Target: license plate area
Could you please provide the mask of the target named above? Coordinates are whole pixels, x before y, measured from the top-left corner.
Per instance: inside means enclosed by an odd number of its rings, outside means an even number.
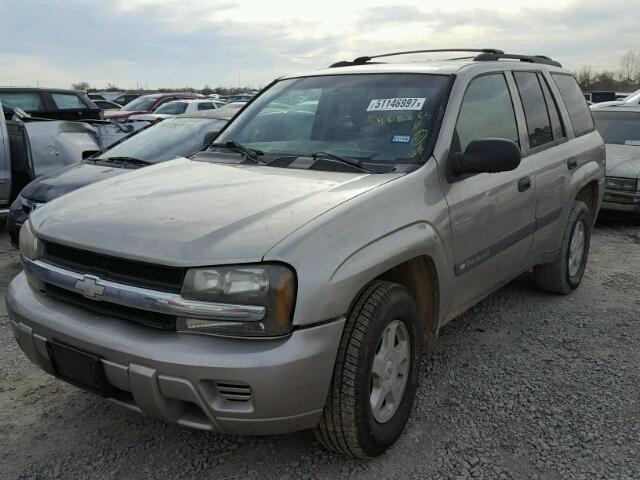
[[[62,379],[81,388],[88,390],[104,397],[108,396],[110,391],[110,387],[106,379],[103,366],[100,357],[54,341],[48,341],[47,346],[56,374]]]

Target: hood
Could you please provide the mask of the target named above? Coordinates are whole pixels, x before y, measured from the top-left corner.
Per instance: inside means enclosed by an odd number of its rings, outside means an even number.
[[[83,188],[38,209],[31,216],[32,224],[38,235],[46,239],[105,254],[165,265],[188,266],[257,262],[276,244],[295,230],[343,202],[396,178],[402,174],[369,174],[301,170],[250,165],[231,165],[189,160],[182,158],[145,168]]]
[[[636,146],[621,145],[615,144],[606,144],[606,156],[607,160],[606,171],[607,176],[627,178],[640,178],[640,147]]]
[[[111,166],[94,165],[89,163],[77,163],[54,171],[46,175],[37,178],[25,186],[21,192],[22,197],[38,203],[45,203],[67,193],[95,182],[128,172],[131,169],[121,168],[115,168]]]

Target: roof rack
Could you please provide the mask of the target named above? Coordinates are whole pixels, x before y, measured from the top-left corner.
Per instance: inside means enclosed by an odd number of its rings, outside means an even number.
[[[409,54],[422,53],[458,52],[469,52],[491,54],[503,54],[503,51],[496,49],[430,49],[426,50],[420,50],[397,52],[368,56],[359,57],[351,61],[343,61],[337,62],[331,65],[330,68],[353,65],[359,65],[367,63],[373,59],[392,56],[407,55]]]
[[[502,59],[518,60],[524,62],[542,64],[550,65],[558,67],[563,67],[559,62],[553,60],[547,56],[541,55],[522,55],[499,53],[482,53],[474,58],[475,61],[496,61]]]
[[[502,59],[519,60],[523,62],[544,64],[562,67],[560,63],[549,58],[543,55],[523,55],[507,54],[503,51],[498,49],[428,49],[426,50],[418,50],[388,53],[370,56],[362,56],[357,58],[352,61],[340,61],[330,65],[330,68],[359,65],[370,63],[374,59],[385,57],[422,53],[460,52],[467,52],[480,53],[474,57],[461,57],[458,59],[471,58],[475,61],[496,61]]]

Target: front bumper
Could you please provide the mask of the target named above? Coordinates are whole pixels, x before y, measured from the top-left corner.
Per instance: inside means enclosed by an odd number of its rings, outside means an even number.
[[[605,189],[604,197],[601,209],[607,211],[624,213],[634,215],[640,215],[640,192],[626,192],[618,190]]]
[[[109,400],[148,416],[199,429],[241,434],[274,434],[310,428],[316,424],[323,409],[344,324],[344,318],[295,331],[286,338],[264,340],[220,338],[158,330],[92,312],[54,300],[32,290],[23,272],[11,282],[7,295],[7,307],[13,332],[21,348],[31,361],[51,374],[55,373],[47,348],[47,341],[52,340],[100,356],[107,381],[115,389]]]

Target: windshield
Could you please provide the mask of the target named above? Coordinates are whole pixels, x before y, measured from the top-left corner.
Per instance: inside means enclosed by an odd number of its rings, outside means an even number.
[[[605,143],[640,146],[640,112],[608,111],[604,111],[593,110],[592,113],[596,128],[602,136]]]
[[[449,77],[441,75],[411,74],[359,74],[307,77],[280,81],[254,101],[222,135],[218,142],[234,141],[246,147],[274,155],[308,156],[320,152],[347,157],[371,164],[417,163],[425,160],[423,156],[433,136],[439,110]]]
[[[163,114],[180,114],[185,113],[188,104],[185,102],[170,102],[162,105],[154,111],[154,113]]]
[[[228,120],[196,118],[169,118],[134,135],[122,142],[102,152],[98,157],[104,159],[112,157],[130,157],[155,163],[191,154],[202,148],[207,133],[221,130]]]
[[[140,97],[125,105],[121,110],[124,111],[141,111],[149,110],[155,103],[157,99],[155,98],[144,98]]]

